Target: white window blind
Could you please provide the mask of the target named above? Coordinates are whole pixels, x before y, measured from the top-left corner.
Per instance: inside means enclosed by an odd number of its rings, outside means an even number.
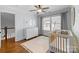
[[[59,16],[46,17],[43,17],[42,22],[42,30],[51,31],[57,30],[61,30],[61,15],[57,15]]]
[[[50,31],[50,17],[44,17],[42,20],[42,29],[45,30]]]
[[[57,30],[61,30],[61,16],[60,15],[58,16],[51,17],[51,29],[52,31]]]

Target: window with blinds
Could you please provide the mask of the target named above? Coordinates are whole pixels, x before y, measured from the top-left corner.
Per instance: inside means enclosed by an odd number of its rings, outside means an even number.
[[[45,30],[50,31],[50,17],[44,17],[42,20],[42,29]]]
[[[42,30],[48,31],[61,30],[61,15],[57,15],[59,16],[46,17],[43,17],[42,22]]]
[[[55,17],[51,17],[51,31],[57,30],[61,30],[61,16],[53,16]]]

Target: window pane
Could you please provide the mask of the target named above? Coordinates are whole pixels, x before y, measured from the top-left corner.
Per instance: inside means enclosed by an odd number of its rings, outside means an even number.
[[[42,19],[42,28],[43,30],[47,30],[50,31],[50,17],[46,17]]]
[[[54,26],[55,26],[53,22],[51,25],[51,30],[53,31],[54,30]]]
[[[61,25],[60,24],[56,24],[54,30],[61,30]]]
[[[61,16],[55,16],[53,17],[52,18],[52,23],[61,23]]]
[[[52,31],[57,30],[61,30],[61,16],[55,16],[51,18],[52,23],[51,21],[52,25],[51,23],[51,29]]]

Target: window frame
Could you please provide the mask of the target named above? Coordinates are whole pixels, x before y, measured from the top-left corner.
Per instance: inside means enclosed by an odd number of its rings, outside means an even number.
[[[52,28],[52,17],[56,17],[60,16],[60,23],[55,23],[58,24],[59,24],[61,28],[61,15],[55,15],[53,16],[43,17],[42,20],[42,30],[47,31],[53,31]],[[49,25],[50,23],[49,27],[50,29],[49,30],[45,30],[44,27],[43,23],[44,25],[43,21],[44,23],[43,19],[45,18],[49,18]],[[60,28],[60,30],[61,30],[61,29]]]

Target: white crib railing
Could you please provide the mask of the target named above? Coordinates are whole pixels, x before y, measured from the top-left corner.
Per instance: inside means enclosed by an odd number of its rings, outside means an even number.
[[[57,38],[51,38],[49,39],[54,41],[49,42],[50,44],[49,43],[50,46],[50,50],[49,48],[50,52],[51,52],[64,53],[69,53],[73,52],[73,45],[72,40],[73,42],[73,37],[70,31],[64,31],[68,33],[69,34],[61,34],[61,31],[57,31],[59,32],[56,32],[52,35],[50,36],[55,37]]]

